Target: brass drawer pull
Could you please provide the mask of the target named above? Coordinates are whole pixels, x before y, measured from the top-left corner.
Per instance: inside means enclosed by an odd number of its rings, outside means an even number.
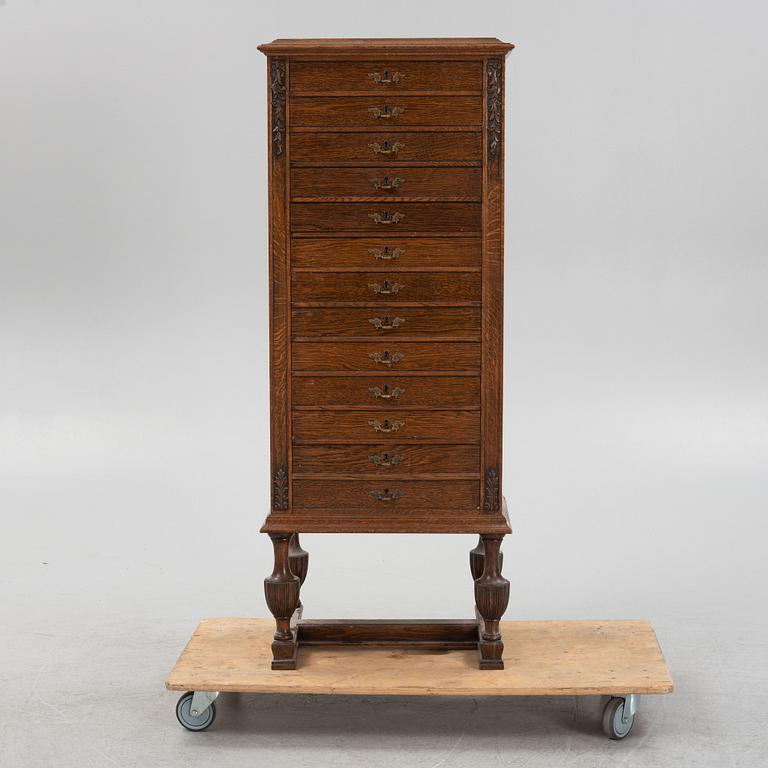
[[[399,362],[404,358],[404,354],[399,352],[390,353],[389,350],[384,350],[383,354],[376,352],[370,353],[369,356],[374,362],[390,366]]]
[[[376,317],[368,319],[369,321],[377,330],[386,330],[397,329],[401,324],[405,322],[405,319],[398,317],[391,319],[386,315],[383,320]]]
[[[405,388],[395,387],[389,390],[389,385],[385,384],[383,388],[375,386],[369,387],[369,391],[377,398],[389,400],[390,399],[397,399],[400,395],[405,393]]]
[[[397,106],[389,107],[387,104],[382,107],[370,107],[368,110],[374,119],[386,119],[397,118],[405,111],[405,107]]]
[[[395,260],[406,253],[405,249],[397,248],[390,252],[389,246],[385,246],[383,249],[373,248],[368,249],[368,251],[375,259],[388,260]]]
[[[398,420],[390,422],[387,418],[382,422],[372,419],[367,422],[373,429],[374,432],[391,433],[398,431],[406,423]]]
[[[393,455],[389,455],[387,452],[382,455],[370,455],[369,457],[373,464],[378,467],[389,467],[398,465],[403,460],[402,456],[397,454]]]
[[[397,141],[391,143],[386,140],[382,143],[376,142],[369,143],[368,147],[372,149],[374,154],[382,154],[386,155],[391,154],[397,154],[399,150],[406,146],[404,143]]]
[[[391,283],[387,280],[384,280],[382,284],[374,283],[368,284],[368,287],[372,290],[374,294],[381,295],[390,295],[397,294],[405,285],[397,282]]]
[[[369,492],[373,498],[379,501],[396,501],[404,495],[401,490],[396,488],[391,491],[386,488],[382,490],[375,489]]]
[[[368,77],[378,84],[398,84],[405,76],[405,74],[396,71],[390,74],[388,70],[386,70],[382,73],[376,72],[369,73]]]
[[[374,178],[370,180],[371,185],[378,190],[391,190],[396,189],[406,181],[400,177],[395,177],[391,179],[387,176],[382,179]]]
[[[388,211],[384,211],[383,213],[375,212],[368,214],[368,217],[378,224],[387,225],[396,224],[405,218],[405,214],[398,212],[391,213]]]

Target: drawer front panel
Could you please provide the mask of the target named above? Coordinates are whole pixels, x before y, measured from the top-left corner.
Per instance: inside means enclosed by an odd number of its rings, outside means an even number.
[[[295,406],[379,406],[383,408],[432,406],[437,407],[480,407],[480,376],[398,376],[394,374],[385,376],[318,377],[298,376],[292,379],[292,401]]]
[[[413,336],[477,338],[481,329],[480,309],[472,307],[450,308],[437,307],[426,309],[419,309],[407,307],[392,308],[347,308],[341,309],[319,308],[293,308],[292,313],[292,331],[295,337],[339,336],[392,338]]]
[[[296,302],[465,302],[480,300],[480,273],[452,272],[447,273],[349,272],[338,273],[326,272],[300,272],[293,275],[292,299]]]
[[[384,94],[418,90],[438,90],[445,91],[470,90],[481,91],[482,68],[480,62],[463,62],[397,61],[385,62],[292,62],[290,68],[291,91],[329,92],[340,91],[380,91]]]
[[[393,474],[416,474],[420,473],[435,474],[479,473],[480,447],[471,445],[418,445],[373,443],[353,446],[339,445],[311,445],[295,446],[293,453],[293,470],[295,474],[353,474],[362,473],[379,475],[383,478]]]
[[[479,508],[479,482],[471,480],[434,480],[430,481],[398,480],[384,482],[373,480],[293,480],[293,507],[306,509],[331,507],[335,510],[356,509],[375,510],[385,514],[391,511],[434,509],[443,510],[447,507],[455,511]]]
[[[362,197],[459,197],[479,201],[481,193],[481,169],[465,167],[432,167],[396,166],[378,170],[369,168],[293,168],[291,175],[291,192],[294,198],[337,197],[357,196]]]
[[[333,267],[360,268],[385,267],[389,265],[396,267],[471,267],[479,269],[481,261],[481,239],[474,237],[428,238],[411,237],[407,238],[362,237],[353,239],[331,238],[293,239],[290,247],[293,267],[306,268],[329,268]]]
[[[480,436],[480,411],[366,411],[345,412],[341,411],[295,411],[293,415],[293,435],[295,440],[309,440],[319,442],[339,440],[353,440],[380,441],[418,439],[440,439],[460,441],[477,441]]]
[[[390,230],[400,232],[480,232],[482,221],[481,203],[395,203],[291,203],[291,228],[295,232],[370,231]]]
[[[482,158],[482,139],[480,131],[432,132],[381,132],[295,132],[291,134],[291,162],[362,162],[378,164],[396,162],[468,162],[479,163]]]
[[[425,343],[421,342],[389,343],[372,341],[368,342],[314,343],[294,342],[292,346],[292,364],[294,370],[371,371],[453,370],[480,370],[480,343]]]
[[[482,96],[404,96],[397,94],[383,94],[379,96],[341,97],[336,96],[320,97],[295,97],[291,99],[290,108],[291,124],[296,127],[339,126],[347,127],[360,126],[465,126],[482,125]]]

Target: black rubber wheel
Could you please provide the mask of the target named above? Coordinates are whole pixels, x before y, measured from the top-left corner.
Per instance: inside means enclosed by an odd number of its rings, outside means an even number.
[[[604,733],[611,739],[616,740],[620,740],[626,737],[630,732],[634,723],[634,715],[626,721],[623,720],[625,701],[622,697],[612,697],[607,703],[603,711],[602,724]]]
[[[196,732],[206,730],[214,722],[216,715],[216,710],[215,703],[212,702],[206,710],[200,715],[195,717],[191,713],[192,692],[187,692],[181,696],[176,705],[176,715],[179,722],[183,727],[190,731]]]

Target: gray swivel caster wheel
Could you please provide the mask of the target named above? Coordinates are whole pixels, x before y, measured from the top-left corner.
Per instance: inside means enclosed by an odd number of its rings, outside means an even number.
[[[620,697],[612,697],[607,703],[603,711],[602,724],[604,733],[612,740],[620,740],[626,737],[631,731],[634,721],[634,714],[625,717],[625,699]]]
[[[180,697],[176,706],[176,715],[179,722],[183,727],[190,731],[202,731],[206,729],[215,721],[216,711],[215,703],[211,702],[207,708],[200,715],[196,716],[192,715],[191,708],[193,693],[188,691]]]

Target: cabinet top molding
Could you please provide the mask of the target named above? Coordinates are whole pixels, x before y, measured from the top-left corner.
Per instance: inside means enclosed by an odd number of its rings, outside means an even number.
[[[468,38],[332,38],[310,39],[277,39],[257,47],[264,55],[301,56],[353,56],[363,58],[370,58],[384,53],[388,56],[396,55],[447,56],[504,56],[515,46],[495,38]]]

